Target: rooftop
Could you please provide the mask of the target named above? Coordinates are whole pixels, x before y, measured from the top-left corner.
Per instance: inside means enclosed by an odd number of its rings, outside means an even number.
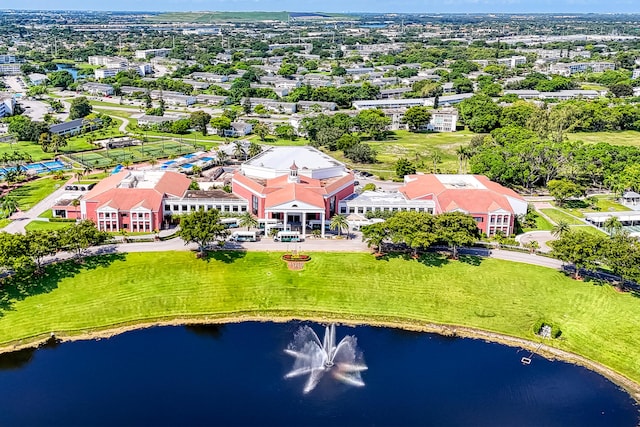
[[[302,170],[306,169],[309,170],[330,168],[337,167],[344,167],[343,164],[324,153],[314,148],[306,146],[298,147],[272,147],[266,150],[262,153],[247,161],[244,165],[274,169],[288,169],[294,163]]]

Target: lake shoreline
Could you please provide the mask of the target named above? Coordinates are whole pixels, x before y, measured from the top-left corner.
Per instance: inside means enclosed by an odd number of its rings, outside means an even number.
[[[81,331],[57,331],[47,335],[42,335],[11,344],[7,343],[0,346],[0,354],[8,353],[41,346],[53,339],[61,343],[74,341],[107,339],[126,332],[154,327],[259,322],[287,323],[293,321],[308,321],[322,324],[331,323],[352,327],[359,326],[386,327],[426,333],[435,333],[443,336],[476,339],[508,346],[521,348],[551,360],[558,360],[584,367],[605,377],[626,391],[639,406],[640,404],[640,385],[612,369],[578,354],[563,350],[538,342],[490,331],[470,327],[413,321],[409,319],[400,319],[350,318],[328,313],[291,314],[257,313],[253,312],[221,315],[196,315],[167,319],[149,320],[145,319],[135,322],[85,329]]]

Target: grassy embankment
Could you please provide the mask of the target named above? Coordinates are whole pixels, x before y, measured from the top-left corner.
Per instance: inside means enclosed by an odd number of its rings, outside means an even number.
[[[212,321],[246,316],[289,317],[367,322],[394,322],[398,324],[417,325],[431,322],[476,328],[536,341],[534,327],[544,320],[563,331],[561,337],[546,344],[580,354],[640,382],[640,360],[636,357],[640,342],[640,319],[637,315],[640,301],[636,295],[618,293],[611,286],[575,281],[552,269],[492,259],[453,262],[434,257],[412,260],[396,257],[377,259],[368,254],[319,253],[300,271],[290,271],[277,253],[253,252],[216,252],[206,261],[198,260],[189,252],[119,254],[87,259],[84,265],[68,262],[49,267],[45,276],[20,288],[5,285],[0,329],[0,343],[6,346],[46,337],[54,330],[58,336],[82,335],[91,331],[135,324],[174,320]]]

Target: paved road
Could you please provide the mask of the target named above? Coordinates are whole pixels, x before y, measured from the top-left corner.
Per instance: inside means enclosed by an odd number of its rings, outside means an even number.
[[[41,214],[51,208],[55,203],[65,192],[64,188],[66,183],[65,181],[60,181],[60,187],[37,204],[27,211],[20,211],[13,214],[10,218],[13,221],[2,230],[11,233],[24,233],[26,225],[37,218]]]

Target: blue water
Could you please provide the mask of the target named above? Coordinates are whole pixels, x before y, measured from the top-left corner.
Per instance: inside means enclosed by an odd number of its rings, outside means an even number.
[[[191,153],[187,154],[186,154],[182,156],[182,157],[186,159],[190,159],[194,157],[195,157],[195,155]]]
[[[167,165],[168,166],[176,163],[176,161],[172,160],[168,161],[167,161],[163,163],[163,165]]]
[[[182,168],[189,169],[193,167],[193,165],[188,163],[181,165]]]
[[[78,70],[70,65],[68,64],[56,64],[57,71],[62,70],[69,72],[72,76],[74,80],[77,80],[78,76]]]
[[[355,335],[369,369],[363,373],[365,388],[345,386],[326,375],[310,394],[302,394],[304,378],[283,379],[294,361],[282,352],[301,324],[243,323],[208,327],[164,327],[130,332],[107,340],[66,343],[52,347],[0,356],[0,425],[146,425],[150,426],[203,425],[234,426],[579,426],[637,426],[638,410],[628,395],[604,378],[583,368],[534,356],[531,366],[522,366],[518,349],[478,341],[370,327],[337,327],[338,340],[347,333]],[[320,326],[312,325],[319,334]]]
[[[212,161],[214,159],[210,157],[203,157],[199,159],[206,162]]]
[[[46,161],[41,163],[48,168],[58,168],[62,167],[63,168],[65,167],[64,163],[63,163],[59,161]]]

